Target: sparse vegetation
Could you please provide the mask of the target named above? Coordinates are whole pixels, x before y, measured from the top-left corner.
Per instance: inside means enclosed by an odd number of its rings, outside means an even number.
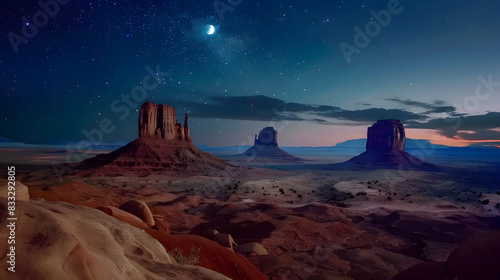
[[[190,250],[189,254],[185,255],[182,249],[177,247],[170,251],[168,251],[168,254],[172,257],[173,257],[176,262],[180,264],[193,265],[199,262],[199,252],[201,251],[201,247],[199,247],[191,246],[191,250]]]

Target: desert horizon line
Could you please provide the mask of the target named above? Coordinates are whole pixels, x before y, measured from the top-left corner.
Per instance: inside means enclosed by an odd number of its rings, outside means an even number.
[[[45,143],[31,143],[15,141],[11,141],[1,136],[0,139],[3,139],[5,142],[0,141],[0,148],[41,148],[52,149],[73,148],[85,142],[90,142],[86,140],[64,140]],[[500,145],[495,145],[493,141],[485,140],[469,141],[464,145],[450,145],[439,143],[444,141],[435,142],[431,139],[419,138],[407,138],[407,140],[414,141],[426,141],[431,144],[434,145],[449,147],[495,147],[500,148]],[[338,142],[332,145],[279,145],[283,148],[332,148],[344,143],[351,141],[361,140],[366,141],[366,137],[362,138],[354,138]],[[104,141],[97,145],[90,145],[93,147],[104,146],[124,146],[135,139],[132,140]],[[222,145],[218,146],[203,144],[193,144],[197,147],[218,148],[247,147],[251,147],[251,144],[239,145]],[[485,143],[488,145],[475,145],[473,144]]]

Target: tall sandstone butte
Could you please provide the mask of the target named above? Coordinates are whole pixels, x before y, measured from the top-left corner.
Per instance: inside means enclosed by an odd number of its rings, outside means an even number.
[[[405,151],[405,145],[406,137],[404,128],[400,121],[388,119],[389,120],[379,120],[368,129],[367,134],[367,138],[366,151],[342,164],[349,168],[374,169],[395,169],[418,170],[437,170],[437,166],[430,164],[419,159]]]
[[[265,127],[265,128],[261,130],[258,136],[258,138],[256,134],[254,142],[254,146],[261,145],[275,146],[276,147],[278,146],[278,142],[277,138],[278,136],[278,132],[273,128],[275,127]]]
[[[368,128],[366,149],[367,151],[374,150],[381,150],[404,151],[405,149],[405,140],[406,138],[404,128],[399,120],[379,120],[374,124]]]
[[[273,128],[275,127],[266,127],[260,131],[258,135],[259,136],[255,135],[254,146],[248,149],[243,155],[252,159],[259,158],[265,158],[277,161],[300,161],[301,159],[297,157],[293,156],[286,152],[282,150],[278,147],[278,131]]]
[[[176,116],[176,109],[168,105],[159,104],[155,104],[151,102],[146,102],[141,106],[138,123],[139,123],[139,138],[145,138],[169,140],[177,139],[191,143],[191,139],[188,126],[188,116],[186,112],[185,117],[184,125],[177,123]]]
[[[106,154],[101,154],[83,161],[78,167],[82,169],[94,168],[106,166],[132,168],[137,167],[151,167],[156,169],[171,170],[181,170],[201,171],[205,172],[223,169],[229,165],[224,161],[200,150],[192,143],[188,126],[188,115],[185,113],[184,125],[177,123],[176,116],[176,110],[171,106],[146,102],[141,107],[138,120],[139,130],[139,138],[116,150]]]

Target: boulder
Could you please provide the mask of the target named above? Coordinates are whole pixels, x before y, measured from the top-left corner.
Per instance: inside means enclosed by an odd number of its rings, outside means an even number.
[[[102,206],[97,208],[97,209],[102,211],[107,214],[123,222],[125,222],[133,226],[141,228],[142,227],[147,227],[148,225],[142,220],[136,216],[130,213],[115,207],[109,206]]]
[[[266,248],[260,244],[256,242],[249,242],[251,243],[241,244],[243,245],[234,246],[234,252],[242,254],[249,254],[264,255],[268,255],[268,252]]]
[[[126,202],[119,206],[119,209],[123,210],[136,216],[146,223],[147,225],[151,227],[155,225],[155,222],[152,214],[149,207],[148,206],[145,202],[137,200],[130,200]]]
[[[213,240],[216,242],[220,245],[228,248],[232,250],[233,250],[233,246],[237,246],[237,245],[234,240],[230,234],[226,234],[216,233],[215,235],[214,233]]]
[[[220,233],[215,229],[209,229],[205,231],[204,230],[203,236],[209,239],[212,239],[213,241],[214,235]]]

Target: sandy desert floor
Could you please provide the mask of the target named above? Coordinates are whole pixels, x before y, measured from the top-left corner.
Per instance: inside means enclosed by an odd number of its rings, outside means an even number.
[[[457,245],[480,233],[500,228],[500,179],[496,165],[449,168],[436,172],[386,170],[364,171],[331,171],[320,164],[314,169],[301,169],[294,165],[271,165],[266,161],[266,168],[235,166],[215,172],[202,172],[195,174],[136,168],[127,170],[112,168],[78,171],[57,180],[47,171],[27,171],[19,173],[19,179],[29,187],[31,198],[43,198],[47,200],[59,200],[90,207],[106,205],[117,206],[131,198],[146,201],[154,214],[163,216],[173,235],[202,234],[209,229],[215,229],[222,233],[231,234],[237,244],[258,242],[267,249],[269,255],[248,255],[249,260],[270,279],[389,279],[398,272],[424,261],[444,261]]]

